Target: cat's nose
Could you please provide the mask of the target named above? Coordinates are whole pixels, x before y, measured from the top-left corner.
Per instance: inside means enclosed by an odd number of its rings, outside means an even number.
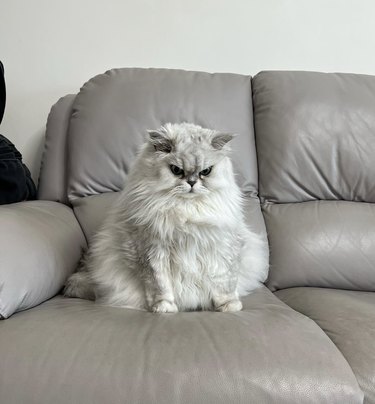
[[[188,180],[187,182],[192,188],[197,181],[195,180]]]

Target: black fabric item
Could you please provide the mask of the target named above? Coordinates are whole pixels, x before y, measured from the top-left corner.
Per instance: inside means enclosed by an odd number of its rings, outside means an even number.
[[[22,162],[22,155],[10,141],[5,137],[0,134],[0,205],[18,202],[28,200],[36,199],[36,188],[31,176],[30,172],[26,166]],[[5,107],[6,95],[5,87],[4,70],[2,63],[0,61],[0,124],[2,120]]]
[[[8,139],[1,135],[0,136],[0,205],[18,202],[26,200],[31,200],[36,199],[36,188],[31,176],[30,172],[26,166],[22,162],[22,155]]]
[[[4,68],[2,63],[0,60],[0,123],[1,123],[4,113],[5,108],[6,96],[5,82],[4,75]]]
[[[26,166],[22,162],[22,155],[8,139],[1,135],[0,136],[0,205],[18,202],[26,200],[31,200],[36,199],[36,188],[31,176],[30,172]]]

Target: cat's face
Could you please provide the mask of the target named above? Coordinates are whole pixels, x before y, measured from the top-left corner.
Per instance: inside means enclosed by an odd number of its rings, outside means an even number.
[[[227,165],[224,160],[229,150],[226,146],[227,142],[231,140],[234,135],[221,133],[208,129],[204,129],[196,125],[183,123],[185,124],[168,124],[156,131],[149,131],[150,139],[150,149],[152,156],[158,188],[166,191],[174,195],[186,198],[193,198],[220,189],[226,185],[228,180],[233,180],[227,176]]]

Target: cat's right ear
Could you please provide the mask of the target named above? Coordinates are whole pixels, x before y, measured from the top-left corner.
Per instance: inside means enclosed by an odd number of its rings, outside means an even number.
[[[150,143],[154,146],[155,150],[160,152],[169,153],[172,151],[172,144],[171,140],[167,138],[166,134],[164,133],[159,130],[148,130],[149,137]]]
[[[211,146],[212,145],[214,149],[219,150],[223,149],[224,146],[235,137],[236,137],[236,135],[232,133],[217,133],[213,138],[211,142]]]

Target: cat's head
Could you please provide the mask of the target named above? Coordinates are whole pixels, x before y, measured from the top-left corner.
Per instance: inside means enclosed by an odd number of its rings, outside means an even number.
[[[156,130],[149,130],[149,136],[148,151],[156,176],[160,182],[158,188],[166,191],[172,194],[189,198],[197,196],[221,189],[234,180],[230,161],[227,157],[230,150],[228,143],[235,135],[228,133],[223,133],[210,129],[206,129],[194,124],[183,123],[181,124],[167,124]]]

